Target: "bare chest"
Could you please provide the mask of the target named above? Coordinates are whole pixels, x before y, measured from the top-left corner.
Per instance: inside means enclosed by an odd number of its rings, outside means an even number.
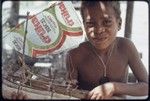
[[[96,55],[90,54],[83,59],[81,63],[78,67],[79,71],[79,77],[83,80],[87,82],[89,82],[98,83],[100,79],[100,78],[104,76],[104,71],[105,73],[106,72],[106,76],[111,80],[109,81],[115,81],[122,82],[126,81],[127,71],[128,73],[127,63],[128,65],[127,59],[125,55],[118,52],[115,52],[111,57],[108,62],[106,66],[106,71],[105,70],[105,68],[103,64],[102,63],[102,62]]]

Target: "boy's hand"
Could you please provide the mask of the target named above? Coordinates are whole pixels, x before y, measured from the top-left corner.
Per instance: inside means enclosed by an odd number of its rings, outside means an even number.
[[[17,94],[16,92],[12,92],[11,94],[11,98],[14,99],[28,99],[28,96],[22,92],[20,92]]]
[[[106,83],[102,85],[96,87],[88,93],[88,99],[97,99],[95,100],[102,99],[109,99],[113,96],[114,90],[114,84],[109,82],[107,83]]]

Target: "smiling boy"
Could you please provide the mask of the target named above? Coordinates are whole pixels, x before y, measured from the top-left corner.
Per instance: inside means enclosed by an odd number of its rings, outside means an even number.
[[[115,95],[120,95],[143,96],[148,94],[148,75],[146,70],[139,56],[139,54],[134,44],[130,40],[126,38],[116,37],[117,32],[120,30],[122,21],[120,16],[121,12],[120,9],[120,5],[118,1],[101,1],[93,2],[83,1],[81,7],[81,13],[85,30],[88,40],[88,41],[81,43],[78,48],[73,49],[68,52],[67,61],[68,76],[67,77],[69,81],[71,81],[72,85],[78,85],[78,89],[90,90],[88,95],[88,99],[106,99],[110,98]],[[128,64],[139,83],[127,84],[128,68]]]

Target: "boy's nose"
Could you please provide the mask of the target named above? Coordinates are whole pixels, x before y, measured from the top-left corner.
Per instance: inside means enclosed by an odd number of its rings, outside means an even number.
[[[105,32],[106,29],[103,27],[97,27],[99,28],[95,28],[95,33],[98,34],[103,34],[101,33]]]

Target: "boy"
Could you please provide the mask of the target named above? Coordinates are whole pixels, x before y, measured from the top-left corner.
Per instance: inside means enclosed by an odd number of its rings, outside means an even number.
[[[88,40],[87,42],[83,42],[77,48],[73,49],[68,52],[67,61],[68,76],[67,77],[72,86],[78,85],[78,89],[90,90],[88,97],[90,99],[106,99],[110,98],[114,95],[119,95],[144,96],[148,94],[148,75],[146,70],[140,58],[137,50],[132,42],[126,38],[116,37],[117,32],[121,29],[120,5],[118,1],[101,1],[93,2],[83,1],[81,7],[81,13],[85,30]],[[139,83],[127,84],[128,64],[136,77]]]

